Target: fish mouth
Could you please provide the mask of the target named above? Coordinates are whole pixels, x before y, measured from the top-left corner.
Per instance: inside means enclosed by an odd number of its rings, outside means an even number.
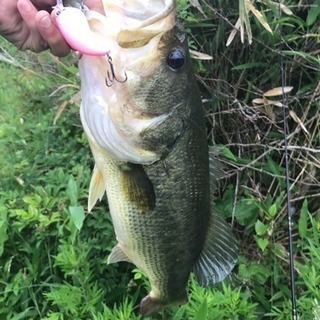
[[[117,0],[105,0],[104,4],[106,15],[110,21],[112,26],[110,29],[119,46],[123,48],[137,48],[146,45],[152,39],[158,35],[172,29],[175,21],[175,2],[172,0],[125,0],[121,1]]]
[[[150,93],[145,85],[156,82],[166,66],[166,46],[170,44],[166,34],[171,32],[176,24],[176,13],[174,0],[103,0],[106,16],[98,16],[92,12],[86,13],[87,20],[92,31],[111,43],[110,52],[105,56],[98,57],[83,55],[79,61],[82,86],[82,102],[80,113],[84,129],[91,140],[118,160],[139,164],[148,165],[160,160],[162,156],[162,151],[152,150],[144,142],[144,134],[165,122],[170,115],[167,109],[154,113],[149,107],[148,97]],[[107,75],[112,73],[111,81],[105,82],[111,77]]]
[[[159,0],[155,1],[145,0],[126,0],[122,1],[106,0],[104,4],[106,12],[115,10],[119,12],[124,16],[132,21],[134,21],[137,23],[136,27],[139,28],[147,26],[151,24],[168,16],[168,15],[175,7],[174,0]]]

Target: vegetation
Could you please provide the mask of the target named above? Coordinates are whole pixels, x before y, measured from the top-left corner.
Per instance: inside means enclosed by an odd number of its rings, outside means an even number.
[[[189,34],[190,46],[201,59],[211,56],[209,60],[194,60],[207,115],[210,143],[221,145],[221,154],[217,160],[224,162],[224,175],[219,179],[214,209],[231,222],[241,245],[239,260],[233,274],[221,284],[209,289],[200,288],[192,278],[190,282],[190,302],[182,307],[174,306],[163,311],[156,319],[187,319],[291,319],[291,306],[288,249],[283,109],[288,130],[289,168],[293,236],[298,316],[302,320],[320,319],[320,169],[320,119],[319,0],[301,1],[286,0],[280,7],[270,0],[248,3],[244,1],[179,0],[179,11]],[[148,290],[148,283],[142,273],[129,264],[107,265],[107,257],[116,242],[106,204],[101,202],[90,215],[86,214],[87,193],[93,162],[78,116],[79,82],[75,59],[72,55],[60,60],[47,53],[35,54],[18,52],[0,38],[0,164],[0,319],[85,320],[129,320],[140,319],[135,307]],[[281,55],[283,59],[286,99],[281,99]],[[243,32],[232,32],[240,15]]]

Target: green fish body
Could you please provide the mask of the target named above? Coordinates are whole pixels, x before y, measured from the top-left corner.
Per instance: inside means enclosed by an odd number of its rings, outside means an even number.
[[[115,49],[111,53],[112,66],[108,57],[83,56],[80,61],[80,73],[82,84],[82,103],[80,112],[83,125],[96,163],[89,190],[89,211],[106,192],[118,244],[113,249],[109,257],[109,263],[127,261],[134,264],[147,275],[151,285],[151,293],[141,301],[140,308],[143,315],[155,314],[164,306],[175,303],[179,304],[187,302],[187,284],[192,270],[200,285],[210,285],[221,280],[230,273],[235,263],[237,254],[237,244],[229,228],[223,220],[212,214],[210,184],[209,159],[206,129],[203,110],[189,53],[184,29],[178,21],[172,1],[160,1],[163,5],[156,19],[153,12],[139,24],[142,13],[134,15],[131,11],[116,6],[111,0],[106,2],[106,13],[115,11],[114,22],[122,15],[129,17],[123,27],[118,27],[116,32],[107,28],[109,20],[95,15],[89,23],[96,32],[115,41]],[[117,78],[127,81],[115,81],[109,86],[105,84],[112,70]],[[142,0],[131,0],[134,8]],[[132,20],[136,21],[131,28],[127,27]]]

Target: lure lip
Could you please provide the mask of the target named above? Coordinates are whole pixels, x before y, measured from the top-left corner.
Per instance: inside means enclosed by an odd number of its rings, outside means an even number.
[[[82,54],[93,56],[102,56],[109,55],[111,48],[107,40],[106,42],[102,37],[91,31],[90,26],[86,18],[84,11],[78,8],[70,7],[64,7],[58,0],[56,5],[53,10],[57,26],[60,32],[65,40],[72,49]]]

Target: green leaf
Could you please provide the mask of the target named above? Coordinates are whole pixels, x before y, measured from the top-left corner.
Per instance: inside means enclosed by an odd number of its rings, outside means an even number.
[[[248,267],[248,271],[250,275],[249,278],[254,281],[257,281],[262,284],[265,283],[270,276],[273,275],[272,271],[266,266],[260,263],[256,262],[251,262],[249,266]]]
[[[252,42],[252,32],[249,18],[248,9],[246,5],[246,1],[244,0],[239,0],[239,15],[241,23],[240,31],[241,41],[243,44],[244,42],[244,30],[246,31],[248,39],[249,44],[253,43]]]
[[[203,320],[207,319],[208,314],[207,297],[204,297],[204,299],[197,312],[195,316],[194,320]]]
[[[314,3],[314,5],[310,6],[310,10],[308,11],[308,15],[306,21],[307,25],[310,26],[315,22],[317,18],[320,13],[320,0],[316,0]]]
[[[285,55],[292,56],[298,56],[302,57],[307,60],[311,61],[319,65],[320,65],[320,60],[319,58],[308,53],[302,51],[288,50],[284,50],[281,52]]]
[[[27,317],[29,316],[33,313],[29,311],[31,311],[34,309],[30,307],[28,308],[23,311],[16,314],[12,317],[10,317],[10,320],[21,320],[26,319],[31,317]]]
[[[7,231],[8,226],[7,217],[7,210],[5,206],[0,206],[0,258],[3,253],[4,249],[4,245],[8,238]]]
[[[260,249],[263,251],[265,250],[269,243],[269,240],[265,238],[261,238],[257,236],[255,236],[255,239]]]
[[[277,206],[275,203],[271,205],[268,209],[268,214],[271,218],[275,217],[275,216],[277,212]]]
[[[236,204],[236,211],[235,209],[236,214],[236,218],[238,222],[242,225],[248,227],[246,228],[252,227],[254,226],[258,216],[259,212],[259,208],[256,206],[254,202],[252,202],[248,199],[240,199]]]
[[[38,206],[40,204],[41,200],[41,198],[39,196],[35,195],[31,196],[27,196],[23,197],[23,201],[28,204],[35,206]]]
[[[219,149],[219,153],[220,153],[226,157],[227,158],[232,160],[236,162],[237,160],[237,159],[234,155],[230,150],[230,149],[224,146],[223,145],[221,149]]]
[[[185,306],[180,306],[178,310],[174,315],[172,319],[173,320],[180,320],[185,319]]]
[[[307,234],[308,216],[309,216],[308,205],[307,199],[305,199],[302,205],[302,206],[298,223],[298,227],[299,235],[303,240],[305,238]]]
[[[80,231],[83,225],[83,220],[84,222],[85,216],[83,206],[69,206],[69,210],[71,217],[71,219],[74,224],[79,231]]]
[[[276,293],[271,297],[270,301],[275,301],[283,298],[284,294],[282,291],[280,291]]]
[[[266,63],[258,62],[249,62],[247,63],[238,65],[230,69],[233,70],[243,70],[256,68],[265,67],[266,65]]]
[[[134,280],[138,280],[142,278],[142,273],[140,273],[138,269],[135,269],[133,270],[137,272],[134,273]]]
[[[68,284],[66,285],[62,285],[58,288],[52,288],[50,292],[45,293],[45,296],[47,301],[51,301],[53,305],[56,305],[63,309],[72,313],[75,313],[76,310],[79,309],[81,302],[81,289],[77,287]]]
[[[267,225],[262,222],[258,219],[255,225],[255,230],[257,234],[258,235],[260,236],[265,234],[268,230],[269,229],[269,225]]]
[[[68,183],[67,192],[71,205],[73,206],[77,205],[78,199],[78,189],[77,184],[73,176],[70,176]]]
[[[280,172],[283,170],[279,165],[279,164],[274,161],[270,156],[267,156],[267,163],[269,171],[274,174],[279,176],[279,175],[283,174]]]

